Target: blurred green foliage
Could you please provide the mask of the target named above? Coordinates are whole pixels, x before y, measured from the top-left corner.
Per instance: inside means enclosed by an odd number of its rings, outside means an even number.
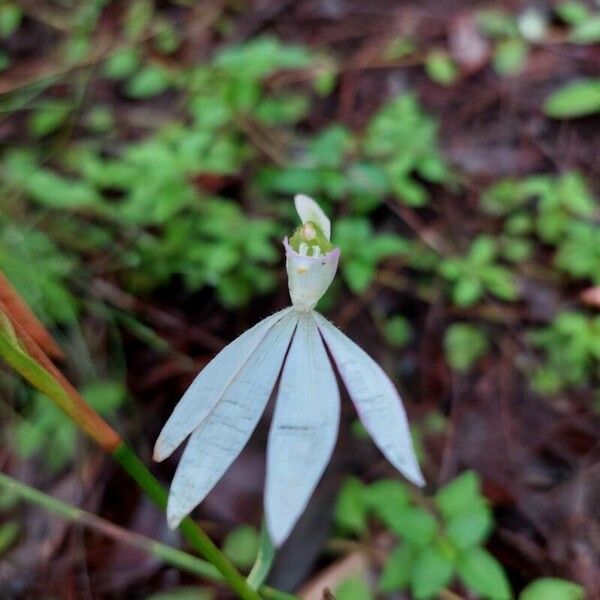
[[[430,220],[445,209],[436,194],[462,195],[464,181],[443,158],[438,123],[410,87],[382,101],[361,128],[309,118],[315,103],[331,104],[337,92],[337,65],[333,57],[265,35],[225,47],[192,64],[175,58],[185,45],[180,22],[166,18],[158,2],[135,0],[122,8],[116,44],[102,54],[95,51],[93,34],[101,19],[104,2],[97,0],[60,13],[61,27],[71,32],[57,50],[58,72],[0,97],[2,113],[23,117],[23,137],[3,146],[0,167],[0,268],[47,325],[68,331],[84,313],[98,314],[98,300],[88,293],[94,280],[105,279],[136,298],[180,288],[188,295],[201,293],[228,310],[244,306],[282,286],[282,239],[295,224],[289,196],[299,192],[314,195],[333,218],[333,240],[341,249],[340,278],[319,308],[337,310],[343,293],[360,296],[380,287],[401,291],[412,302],[436,305],[449,300],[440,338],[449,368],[472,377],[509,327],[503,320],[506,309],[513,316],[532,299],[531,288],[541,284],[559,299],[539,323],[525,322],[521,354],[515,359],[539,394],[555,394],[570,388],[592,388],[600,378],[600,320],[576,302],[578,288],[600,285],[600,233],[597,203],[583,174],[573,170],[492,181],[472,208],[486,225],[482,231],[429,227]],[[367,485],[349,478],[339,498],[335,520],[344,536],[368,536],[374,523],[383,524],[398,538],[378,581],[382,592],[411,588],[415,598],[430,598],[456,578],[480,597],[507,598],[511,592],[501,565],[483,548],[494,522],[476,475],[468,472],[441,489],[433,500],[411,496],[408,486],[388,479]],[[537,45],[549,42],[551,17],[565,43],[588,45],[600,41],[600,12],[581,2],[570,0],[554,5],[551,15],[532,7],[515,14],[502,9],[478,9],[477,27],[491,51],[491,66],[499,80],[526,72]],[[39,456],[49,469],[61,469],[73,456],[77,437],[71,424],[36,393],[20,406],[23,417],[12,432],[17,450],[24,456]],[[419,40],[404,36],[387,40],[379,58],[385,64],[411,60],[437,86],[453,87],[463,74],[450,51],[420,47]],[[539,109],[555,119],[582,117],[600,112],[598,79],[566,81],[549,93]],[[409,355],[421,339],[395,304],[371,311],[380,336],[393,350],[392,356]],[[84,387],[84,394],[98,411],[110,419],[123,404],[127,395],[120,378],[113,376]],[[247,569],[256,554],[257,531],[245,526],[230,533],[223,548],[237,565]],[[542,580],[529,586],[520,599],[580,598],[580,587],[560,580]],[[0,2],[0,40],[14,35],[28,18],[17,2]],[[334,591],[339,599],[371,597],[368,587],[355,580]],[[436,413],[415,428],[418,434],[443,427],[443,417]],[[0,550],[13,542],[19,532],[9,522],[0,531]],[[114,104],[90,92],[89,81],[120,99]],[[140,336],[162,350],[169,345],[148,329]],[[115,310],[119,322],[140,332],[145,326]],[[11,54],[0,50],[0,71],[11,66]]]
[[[493,528],[492,514],[486,500],[481,494],[479,478],[472,472],[466,472],[439,490],[432,502],[411,492],[409,487],[397,480],[379,480],[367,486],[355,478],[347,480],[340,493],[336,509],[336,523],[341,532],[362,536],[368,535],[371,521],[381,521],[399,540],[382,569],[378,589],[387,593],[410,588],[414,598],[418,600],[433,598],[457,576],[472,591],[486,598],[508,599],[512,596],[507,578],[501,565],[482,547]]]

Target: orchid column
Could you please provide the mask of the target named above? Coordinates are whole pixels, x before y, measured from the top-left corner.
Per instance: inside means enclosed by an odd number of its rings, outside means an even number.
[[[413,483],[421,486],[424,482],[413,448],[404,408],[394,385],[375,361],[314,309],[334,278],[341,252],[331,244],[331,223],[319,206],[309,196],[297,195],[294,204],[302,223],[290,238],[284,240],[291,306],[263,320],[227,346],[202,370],[175,408],[156,442],[154,458],[164,460],[189,436],[188,442],[171,486],[167,511],[169,526],[174,527],[200,503],[219,480],[244,447],[255,428],[278,381],[275,410],[268,441],[265,510],[268,532],[276,547],[284,542],[302,513],[332,454],[338,431],[340,407],[339,391],[327,347],[364,426],[387,459]]]

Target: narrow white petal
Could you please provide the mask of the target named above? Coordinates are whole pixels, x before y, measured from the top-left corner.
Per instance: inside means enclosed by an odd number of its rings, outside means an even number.
[[[302,194],[297,194],[294,199],[296,210],[302,222],[302,223],[311,222],[317,225],[321,229],[327,240],[330,240],[331,234],[331,222],[319,205],[310,197]]]
[[[335,444],[339,423],[340,401],[336,379],[312,313],[302,313],[282,374],[273,419],[269,435],[265,498],[265,511],[268,530],[273,543],[278,547],[286,539],[305,508],[329,460]]]
[[[394,385],[378,364],[363,350],[323,317],[315,312],[315,316],[320,331],[333,357],[342,378],[355,405],[360,418],[364,426],[387,459],[411,481],[418,485],[425,484],[413,447],[406,415],[399,395]]]
[[[246,363],[253,352],[270,329],[289,312],[289,307],[261,321],[228,345],[200,372],[178,403],[161,431],[154,448],[154,460],[161,461],[168,457],[207,416],[220,399],[226,389]]]
[[[291,311],[275,324],[263,338],[248,360],[225,391],[220,400],[203,422],[191,435],[175,474],[169,494],[167,513],[169,525],[174,528],[200,502],[219,480],[243,448],[254,430],[265,408],[278,376],[298,320],[298,313]]]

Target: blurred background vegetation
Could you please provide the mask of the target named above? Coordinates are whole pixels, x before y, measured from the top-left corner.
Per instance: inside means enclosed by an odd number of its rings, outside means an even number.
[[[66,356],[61,365],[90,403],[149,460],[152,445],[167,415],[195,374],[220,348],[254,322],[288,303],[280,240],[296,225],[291,196],[299,192],[314,196],[333,219],[333,239],[342,249],[340,275],[319,308],[378,359],[402,390],[429,487],[419,496],[398,479],[356,423],[348,402],[335,458],[301,525],[278,559],[272,582],[285,589],[303,588],[316,599],[326,586],[341,600],[376,598],[512,598],[554,600],[600,597],[600,393],[600,160],[600,5],[579,0],[493,3],[330,0],[222,1],[1,0],[0,5],[0,269],[59,342]],[[10,598],[226,598],[225,592],[162,565],[159,560],[40,514],[0,495],[0,596]],[[129,528],[174,544],[163,520],[50,402],[5,371],[0,378],[1,470]],[[242,570],[253,563],[260,520],[265,426],[197,514]],[[168,483],[174,461],[155,470]]]

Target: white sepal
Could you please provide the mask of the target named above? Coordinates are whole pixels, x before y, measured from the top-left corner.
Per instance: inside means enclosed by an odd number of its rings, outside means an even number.
[[[275,546],[282,545],[305,508],[331,456],[337,436],[340,409],[339,392],[335,376],[314,319],[313,312],[300,314],[296,332],[282,372],[267,448],[267,468],[265,494],[265,512],[268,532]]]
[[[327,240],[331,240],[331,222],[319,205],[311,198],[308,195],[298,194],[294,198],[295,208],[303,224],[304,223],[311,222],[317,225],[321,230]]]
[[[286,237],[283,241],[286,253],[286,268],[288,276],[288,286],[293,307],[298,311],[311,311],[329,287],[336,273],[340,254],[340,249],[336,248],[323,256],[307,256],[299,254],[290,245]]]
[[[273,325],[292,309],[287,308],[264,319],[221,350],[214,359],[210,361],[198,375],[178,403],[163,428],[156,442],[154,450],[154,460],[161,461],[168,457],[206,417],[221,398],[227,388],[248,360],[258,345]]]
[[[412,482],[423,486],[425,482],[416,457],[405,412],[399,395],[394,385],[378,364],[363,350],[323,317],[315,312],[318,327],[334,360],[359,416],[365,428],[387,459]]]
[[[260,419],[277,379],[299,317],[298,312],[292,311],[275,324],[262,339],[258,346],[223,394],[220,400],[203,422],[192,434],[184,451],[173,480],[168,498],[167,515],[169,526],[174,528],[201,502],[223,475],[244,447]]]

